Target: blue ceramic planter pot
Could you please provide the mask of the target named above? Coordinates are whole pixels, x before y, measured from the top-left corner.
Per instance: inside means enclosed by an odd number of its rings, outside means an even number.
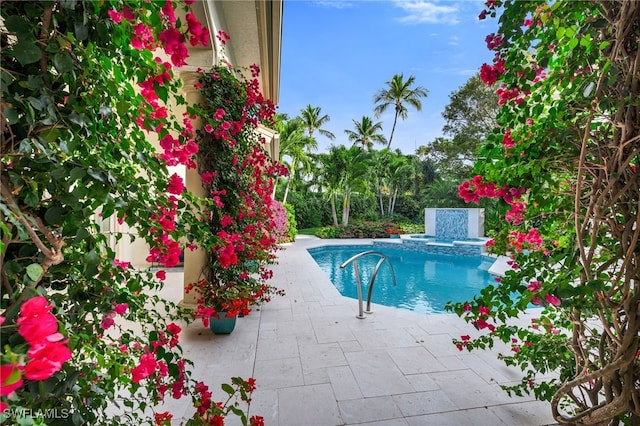
[[[220,318],[211,317],[209,321],[209,327],[211,331],[215,334],[230,334],[234,330],[236,322],[236,317],[226,317],[223,313],[219,313]]]

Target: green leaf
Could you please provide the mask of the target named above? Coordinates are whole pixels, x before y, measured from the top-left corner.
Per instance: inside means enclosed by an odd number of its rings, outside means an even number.
[[[28,277],[31,281],[36,282],[41,278],[44,272],[44,271],[41,265],[36,263],[35,263],[28,265],[26,269],[26,273]]]
[[[45,213],[44,217],[46,222],[51,225],[58,225],[62,223],[64,219],[64,215],[65,211],[63,207],[59,205],[54,205],[48,209]]]
[[[83,117],[78,114],[74,112],[73,111],[68,117],[71,122],[78,125],[82,127],[86,127],[86,123]]]
[[[108,218],[112,216],[114,211],[114,204],[112,201],[108,201],[103,207],[102,213],[102,217],[105,219]]]
[[[74,30],[76,39],[80,41],[86,40],[87,39],[89,34],[87,26],[81,23],[77,22],[74,25]]]
[[[14,54],[17,60],[23,65],[27,65],[36,62],[41,58],[42,54],[39,48],[35,44],[35,42],[19,41],[14,47]]]
[[[580,45],[586,48],[590,47],[592,43],[591,42],[590,37],[584,37],[580,39]]]
[[[87,263],[92,264],[98,264],[100,261],[100,257],[96,251],[94,250],[90,250],[85,256]]]
[[[222,390],[228,394],[231,395],[233,395],[235,391],[234,390],[232,386],[227,383],[223,383],[221,386]]]
[[[570,51],[571,50],[575,49],[579,43],[579,41],[577,38],[573,38],[569,41],[568,46]]]
[[[96,180],[97,180],[104,183],[105,182],[105,178],[102,172],[101,171],[97,171],[93,169],[89,168],[88,170],[87,168],[87,174]]]
[[[42,139],[46,140],[46,141],[51,143],[55,141],[60,137],[60,133],[61,133],[59,129],[55,127],[52,127],[41,134]]]
[[[27,99],[32,107],[37,110],[40,111],[44,109],[45,107],[44,103],[39,99],[32,97],[28,97]]]
[[[37,188],[33,189],[32,187],[33,190],[28,192],[25,196],[24,200],[27,205],[33,207],[37,206],[40,201],[40,197],[38,193],[37,192]]]
[[[29,89],[38,90],[43,88],[44,86],[44,82],[42,76],[36,76],[30,75],[27,80],[27,86]]]
[[[168,97],[168,91],[166,87],[164,86],[156,86],[155,89],[155,91],[159,98],[165,103],[167,103]]]
[[[60,52],[55,55],[53,59],[53,63],[56,69],[61,73],[65,73],[73,71],[73,60],[67,52]]]
[[[71,181],[75,181],[80,179],[84,177],[86,173],[84,169],[80,167],[74,167],[69,174],[69,176],[71,179]]]
[[[15,124],[19,121],[19,117],[16,111],[12,108],[5,108],[4,111],[4,115],[11,125]]]
[[[5,26],[9,32],[14,33],[21,39],[24,38],[24,34],[30,34],[30,27],[29,23],[20,16],[16,15],[5,17],[4,22]]]

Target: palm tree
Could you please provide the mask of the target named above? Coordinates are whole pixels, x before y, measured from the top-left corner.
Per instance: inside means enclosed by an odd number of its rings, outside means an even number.
[[[313,137],[314,130],[316,130],[321,134],[332,140],[335,140],[335,135],[329,131],[322,128],[331,118],[327,115],[321,115],[321,107],[312,107],[309,103],[305,108],[301,110],[301,117],[308,131],[308,136]]]
[[[398,117],[404,120],[408,117],[407,104],[413,107],[419,112],[422,107],[421,98],[428,96],[428,90],[422,87],[412,87],[415,82],[415,78],[412,74],[405,82],[403,74],[396,74],[386,83],[389,89],[382,89],[377,92],[374,97],[374,103],[377,104],[374,110],[375,118],[379,117],[389,106],[393,105],[395,109],[394,121],[390,136],[386,147],[389,148],[393,137]]]
[[[386,138],[380,133],[382,130],[382,123],[378,122],[374,124],[370,117],[363,116],[360,122],[353,120],[355,131],[349,130],[345,130],[349,140],[355,144],[357,143],[361,144],[363,148],[371,148],[374,142],[382,144],[386,144]]]
[[[353,193],[366,190],[367,186],[367,181],[366,177],[371,164],[369,160],[370,153],[358,146],[354,146],[347,148],[343,145],[339,146],[331,146],[328,153],[317,155],[322,167],[320,180],[324,192],[327,196],[330,203],[333,218],[334,226],[338,226],[338,220],[336,208],[336,202],[340,196],[342,199],[342,213],[340,226],[348,226],[351,202],[351,197]]]
[[[280,161],[284,163],[284,157],[290,158],[289,169],[289,174],[287,178],[287,182],[282,202],[286,203],[287,198],[293,177],[295,176],[296,170],[299,167],[306,169],[310,168],[309,151],[317,148],[317,143],[315,139],[304,134],[305,124],[303,120],[299,117],[295,117],[294,119],[277,121],[276,127],[280,136]]]

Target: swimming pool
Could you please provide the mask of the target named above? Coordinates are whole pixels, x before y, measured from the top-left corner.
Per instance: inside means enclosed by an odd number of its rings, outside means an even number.
[[[371,302],[428,314],[445,312],[444,307],[448,301],[459,302],[470,300],[495,279],[487,272],[493,263],[492,259],[480,256],[457,256],[417,252],[415,251],[367,245],[353,246],[344,246],[336,245],[308,249],[308,251],[341,294],[347,297],[357,299],[356,281],[353,263],[340,270],[340,265],[354,255],[367,250],[374,250],[384,253],[392,264],[396,277],[397,287],[393,286],[392,277],[386,262],[380,267],[375,282]],[[366,256],[358,260],[365,302],[370,277],[380,257],[376,256]]]

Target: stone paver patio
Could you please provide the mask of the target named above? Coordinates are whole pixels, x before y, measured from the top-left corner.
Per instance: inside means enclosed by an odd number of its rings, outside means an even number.
[[[253,377],[258,381],[249,413],[264,416],[266,426],[316,426],[363,425],[376,426],[439,425],[535,426],[553,424],[549,405],[532,398],[509,397],[498,385],[518,382],[520,375],[496,359],[496,352],[459,352],[450,340],[464,334],[474,335],[475,329],[453,314],[425,315],[373,304],[373,313],[363,320],[356,318],[358,301],[341,296],[305,249],[327,244],[364,244],[372,240],[319,240],[301,237],[279,252],[279,263],[273,267],[274,275],[273,284],[287,292],[285,297],[277,297],[245,318],[239,318],[234,332],[227,336],[214,335],[199,322],[188,325],[181,335],[185,356],[195,362],[194,375],[210,386],[218,400],[223,398],[219,385],[233,376]],[[168,275],[166,294],[173,298],[182,294],[182,272],[173,272]],[[193,410],[180,401],[170,401],[167,406],[176,416],[176,424],[190,416]],[[240,424],[236,419],[228,418],[227,425]]]

